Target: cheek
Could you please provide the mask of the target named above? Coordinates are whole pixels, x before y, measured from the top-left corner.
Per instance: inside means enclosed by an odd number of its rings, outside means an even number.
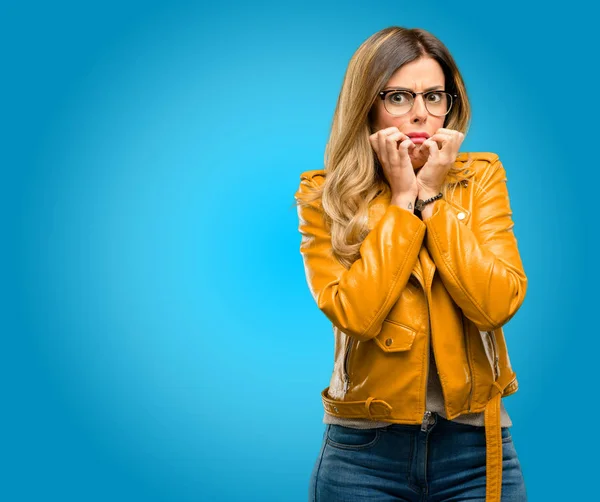
[[[406,128],[407,121],[406,117],[394,117],[385,112],[382,104],[378,104],[377,110],[375,114],[375,118],[374,123],[375,131],[377,131],[391,127],[398,127],[401,131]]]
[[[397,127],[401,131],[402,131],[408,128],[407,123],[406,125],[406,120],[399,117],[392,117],[388,115],[386,116],[380,116],[376,123],[377,130],[379,130],[391,127]]]

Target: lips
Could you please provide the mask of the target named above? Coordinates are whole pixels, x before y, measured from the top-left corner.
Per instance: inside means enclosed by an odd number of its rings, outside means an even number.
[[[422,144],[425,140],[429,138],[429,134],[425,132],[412,132],[407,134],[408,137],[412,140],[413,144],[417,145],[418,144]]]

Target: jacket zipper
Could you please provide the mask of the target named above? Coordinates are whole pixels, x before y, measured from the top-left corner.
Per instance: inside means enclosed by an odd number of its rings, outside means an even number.
[[[427,288],[425,278],[425,272],[424,274],[423,281],[424,285],[424,289],[423,289],[426,301],[427,309],[428,330],[429,332],[427,338],[427,352],[426,361],[427,359],[425,374],[426,381],[425,385],[425,389],[424,410],[425,410],[421,429],[426,430],[429,424],[430,420],[431,412],[427,410],[427,386],[429,374],[430,358],[430,353],[433,349],[432,336],[431,324],[430,319],[430,313],[429,300],[427,292]],[[435,353],[434,356],[435,359]]]
[[[474,391],[473,370],[472,365],[470,354],[470,344],[467,329],[465,325],[465,321],[463,316],[463,333],[465,337],[466,348],[467,352],[467,359],[469,368],[470,378],[470,384],[471,386],[469,396],[468,405],[469,413],[471,410],[473,393]]]
[[[497,380],[500,375],[499,360],[499,356],[496,337],[494,331],[486,331],[492,343],[493,353],[493,365],[494,379]]]
[[[343,364],[344,384],[344,393],[348,392],[349,386],[349,363],[348,365],[350,355],[354,342],[354,338],[348,336],[348,341],[346,346]]]

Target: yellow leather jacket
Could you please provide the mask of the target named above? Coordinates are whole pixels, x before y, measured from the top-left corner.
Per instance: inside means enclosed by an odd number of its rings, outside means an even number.
[[[326,412],[340,417],[361,418],[404,424],[424,423],[429,357],[429,344],[431,340],[444,396],[446,417],[450,420],[460,415],[485,411],[485,426],[487,453],[487,500],[500,500],[502,472],[502,450],[500,420],[500,399],[517,391],[519,384],[511,365],[502,327],[514,316],[524,300],[527,282],[514,233],[504,168],[497,154],[484,152],[459,153],[455,164],[465,163],[470,155],[474,160],[467,174],[469,179],[458,186],[450,196],[433,201],[433,214],[423,221],[413,213],[390,203],[389,191],[380,193],[369,207],[369,233],[360,246],[360,258],[347,269],[331,254],[330,234],[324,223],[320,201],[298,207],[300,245],[308,286],[319,308],[332,323],[335,341],[333,371],[329,385],[320,393]],[[326,180],[324,169],[302,172],[296,200]]]

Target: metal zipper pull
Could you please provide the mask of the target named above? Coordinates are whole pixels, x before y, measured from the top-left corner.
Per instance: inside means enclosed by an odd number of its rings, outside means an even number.
[[[425,411],[422,424],[421,427],[421,431],[425,431],[427,430],[429,425],[433,423],[432,420],[432,412],[430,411]]]

